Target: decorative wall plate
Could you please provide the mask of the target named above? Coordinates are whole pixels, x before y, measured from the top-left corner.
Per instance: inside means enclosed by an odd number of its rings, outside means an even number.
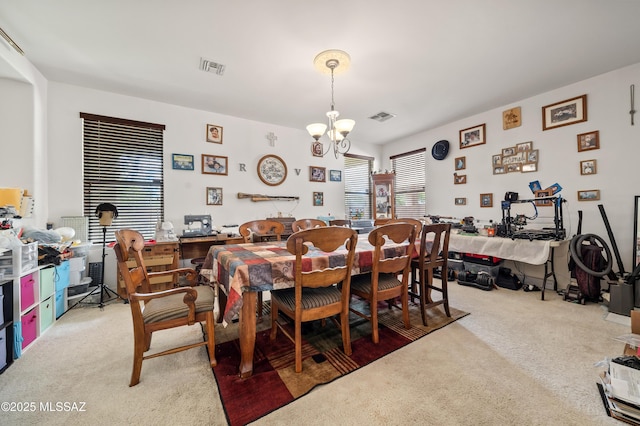
[[[257,171],[259,177],[263,183],[272,186],[280,185],[287,178],[287,166],[283,159],[275,155],[270,154],[262,157],[258,162]]]

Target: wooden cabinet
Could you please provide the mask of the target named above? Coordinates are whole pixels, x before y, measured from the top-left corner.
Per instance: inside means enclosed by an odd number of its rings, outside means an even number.
[[[395,173],[391,172],[392,173],[374,173],[371,175],[372,183],[372,199],[373,219],[390,219],[396,217],[395,210]]]
[[[173,242],[160,242],[153,244],[147,244],[143,251],[143,255],[148,272],[160,272],[173,269],[177,269],[179,264],[179,241]],[[169,277],[155,277],[149,280],[153,291],[163,290],[173,288],[178,277],[167,276]],[[117,276],[118,278],[117,292],[120,297],[127,299],[126,287],[124,280],[118,270]],[[127,265],[131,268],[135,266],[135,260],[130,260]]]

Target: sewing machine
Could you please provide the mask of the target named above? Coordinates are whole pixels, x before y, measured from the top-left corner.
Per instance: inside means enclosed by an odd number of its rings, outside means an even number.
[[[184,224],[187,225],[187,229],[184,230],[182,237],[191,237],[206,236],[213,235],[212,230],[211,219],[211,215],[184,215]]]

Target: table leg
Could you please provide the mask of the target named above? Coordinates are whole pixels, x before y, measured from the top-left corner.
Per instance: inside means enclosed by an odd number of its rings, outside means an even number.
[[[256,292],[248,291],[243,291],[243,304],[239,319],[239,336],[241,356],[241,360],[239,370],[240,378],[247,378],[252,375],[253,365],[253,359],[256,336]]]
[[[544,300],[544,296],[546,285],[547,279],[552,276],[554,280],[554,290],[558,291],[557,290],[557,278],[556,278],[554,261],[555,251],[553,246],[550,249],[549,259],[545,263],[544,276],[541,291],[541,300]],[[551,267],[551,272],[548,271],[549,262]]]

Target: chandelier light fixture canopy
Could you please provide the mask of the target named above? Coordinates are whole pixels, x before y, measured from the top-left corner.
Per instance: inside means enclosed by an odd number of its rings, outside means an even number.
[[[350,119],[342,119],[338,120],[339,112],[335,110],[334,93],[334,76],[347,70],[350,65],[350,57],[346,52],[339,50],[327,50],[318,54],[314,60],[314,65],[320,72],[331,75],[331,109],[326,114],[328,120],[328,124],[322,123],[314,123],[307,126],[306,129],[315,141],[311,148],[316,156],[318,152],[314,149],[318,144],[325,131],[330,141],[326,151],[323,150],[322,156],[326,155],[332,147],[334,155],[337,159],[339,154],[344,154],[348,152],[351,144],[347,137],[355,125],[355,121]]]

